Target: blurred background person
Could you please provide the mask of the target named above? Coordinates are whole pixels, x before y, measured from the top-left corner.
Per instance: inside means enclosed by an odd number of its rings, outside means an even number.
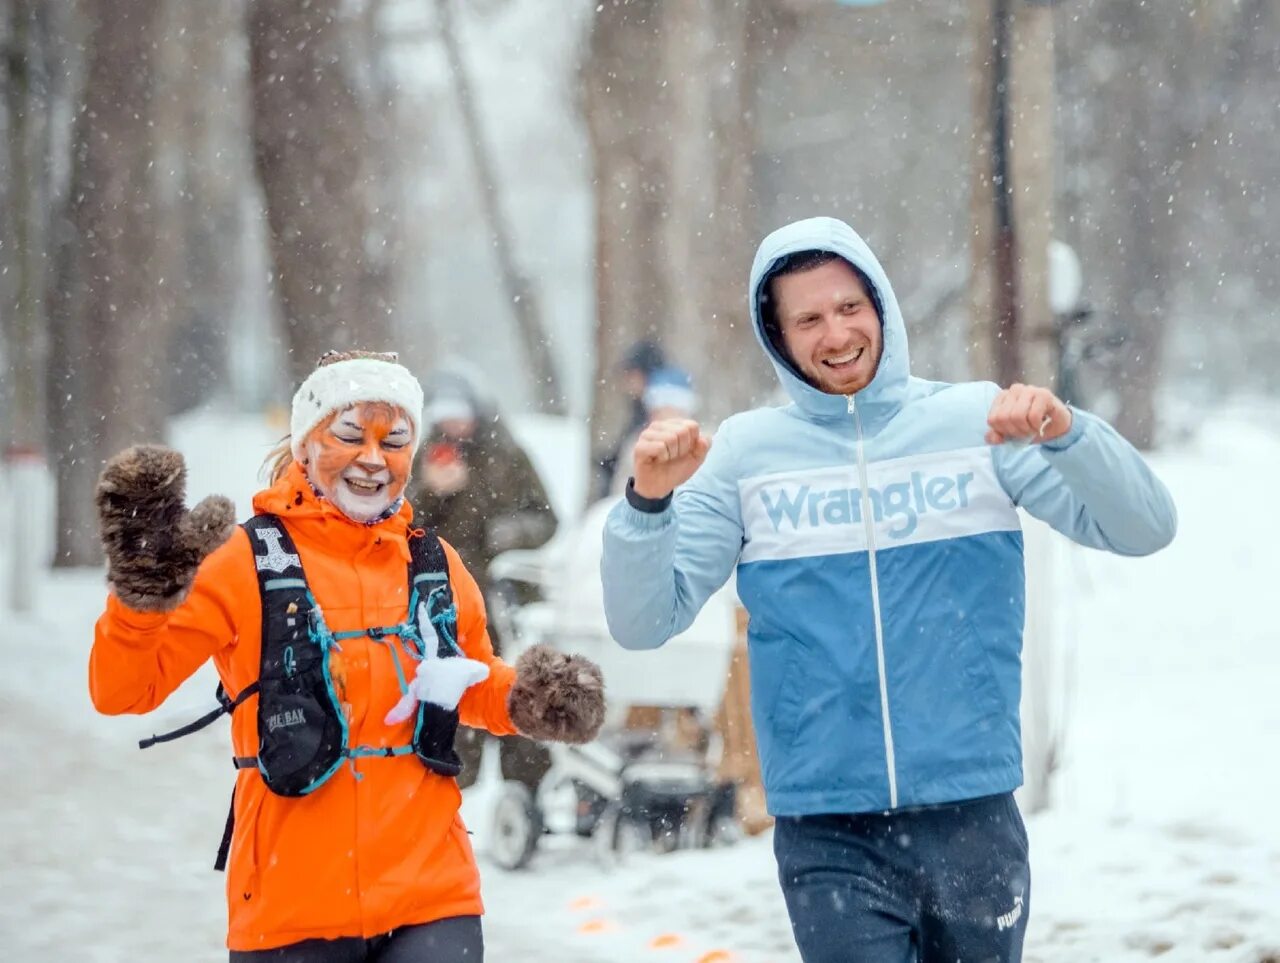
[[[667,364],[654,369],[647,375],[637,403],[642,420],[619,444],[610,486],[604,498],[611,502],[623,496],[634,471],[634,448],[641,432],[652,422],[673,419],[692,419],[696,415],[699,401],[689,374],[681,368]],[[652,730],[668,752],[706,751],[710,725],[694,711],[687,709],[670,711],[654,705],[636,704],[629,707],[624,724],[629,730]],[[600,539],[593,526],[593,541],[598,543]]]
[[[638,437],[647,425],[659,420],[692,418],[696,415],[699,400],[688,372],[676,366],[665,366],[656,369],[649,375],[639,401],[642,419],[622,441],[615,459],[614,473],[608,491],[609,496],[621,496],[625,492],[628,480],[634,472],[633,452]]]
[[[620,456],[630,451],[630,446],[649,420],[644,399],[645,392],[653,373],[666,365],[666,355],[660,344],[652,340],[641,340],[632,345],[620,364],[621,387],[630,400],[628,420],[613,446],[605,450],[595,461],[589,501],[594,502],[611,494]]]
[[[492,608],[494,587],[487,571],[493,559],[507,550],[539,548],[556,532],[558,521],[543,485],[526,452],[512,434],[497,407],[472,377],[458,369],[437,370],[426,382],[426,440],[419,461],[416,487],[411,495],[416,524],[436,530],[452,544],[475,576]],[[529,739],[503,737],[500,750],[503,778],[520,780],[533,789],[550,763],[546,751]],[[464,789],[476,781],[484,738],[480,731],[460,727],[456,747],[465,767],[457,780]],[[498,626],[491,624],[490,632],[496,652],[504,645]]]

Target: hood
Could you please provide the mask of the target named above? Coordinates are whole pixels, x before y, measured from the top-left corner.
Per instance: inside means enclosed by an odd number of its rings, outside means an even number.
[[[866,243],[850,226],[834,218],[818,217],[796,221],[771,233],[761,242],[752,265],[748,295],[752,323],[757,339],[773,366],[783,387],[799,407],[811,416],[822,418],[847,417],[848,404],[845,396],[827,394],[810,385],[796,370],[777,353],[764,331],[760,309],[760,292],[781,257],[806,250],[819,250],[837,254],[863,272],[875,288],[869,293],[880,308],[884,346],[879,366],[872,382],[855,395],[862,424],[873,426],[887,421],[901,406],[906,396],[909,377],[909,359],[906,332],[897,299],[881,265]]]
[[[497,419],[499,414],[496,400],[487,389],[483,373],[474,366],[458,358],[449,358],[440,363],[423,382],[426,407],[429,413],[433,405],[444,399],[456,398],[465,402],[472,410],[478,422],[486,423]],[[424,427],[428,437],[432,430],[428,414],[428,424]]]
[[[465,402],[474,415],[476,426],[474,435],[465,442],[456,443],[462,448],[485,452],[514,450],[519,447],[499,409],[496,399],[485,386],[482,374],[475,367],[457,359],[450,359],[439,366],[424,383],[426,402],[426,438],[429,443],[441,440],[442,434],[432,418],[432,408],[442,400],[459,399]]]
[[[307,537],[324,545],[327,551],[352,557],[385,539],[398,543],[407,563],[410,559],[407,538],[413,512],[407,499],[403,500],[398,511],[389,517],[372,524],[362,524],[351,519],[328,500],[316,494],[300,464],[293,461],[279,480],[253,497],[254,514],[270,513],[287,520],[294,529],[306,533]]]

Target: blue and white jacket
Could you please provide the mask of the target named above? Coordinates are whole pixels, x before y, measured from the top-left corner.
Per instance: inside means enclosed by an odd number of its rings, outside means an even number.
[[[1019,506],[1083,545],[1135,556],[1158,551],[1175,535],[1176,515],[1170,495],[1133,448],[1102,420],[1076,410],[1069,433],[1045,445],[986,445],[986,416],[999,387],[989,383],[943,384],[910,377],[905,328],[893,290],[875,255],[851,228],[835,219],[815,218],[790,224],[763,240],[752,268],[749,296],[755,332],[794,404],[736,414],[720,426],[705,464],[661,512],[644,512],[623,501],[606,522],[602,568],[607,620],[615,639],[629,649],[655,648],[688,627],[704,601],[737,570],[737,591],[748,613],[752,708],[769,807],[774,815],[865,812],[956,801],[1013,790],[1022,780],[1019,711],[1025,588]],[[865,272],[882,309],[884,354],[872,383],[852,397],[825,394],[808,385],[774,352],[760,324],[758,289],[780,257],[809,248],[835,252]]]

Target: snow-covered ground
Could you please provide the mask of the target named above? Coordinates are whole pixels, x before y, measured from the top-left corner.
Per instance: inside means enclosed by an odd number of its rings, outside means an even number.
[[[1029,819],[1034,881],[1027,961],[1120,963],[1150,959],[1220,963],[1280,962],[1280,631],[1275,614],[1280,597],[1280,512],[1273,510],[1280,460],[1275,410],[1239,404],[1206,420],[1196,439],[1153,459],[1179,503],[1181,532],[1170,550],[1142,561],[1078,552],[1062,605],[1069,609],[1073,641],[1069,727],[1052,810]],[[224,726],[141,753],[134,740],[191,717],[208,702],[214,679],[205,670],[152,718],[101,718],[89,706],[84,677],[92,624],[103,596],[100,572],[71,572],[43,579],[34,615],[0,614],[0,754],[7,766],[0,788],[0,958],[18,961],[199,961],[224,959],[222,877],[211,870],[232,781]],[[553,839],[525,872],[509,873],[484,862],[489,959],[549,963],[650,961],[768,963],[796,962],[766,835],[723,850],[634,857],[619,868],[603,869],[583,843]],[[195,418],[175,431],[175,441],[191,454],[194,496],[220,488],[247,510],[255,466],[278,430],[257,423]],[[486,846],[488,786],[481,784],[464,803],[478,850]]]

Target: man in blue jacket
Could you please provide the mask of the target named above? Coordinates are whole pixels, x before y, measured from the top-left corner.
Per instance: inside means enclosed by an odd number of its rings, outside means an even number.
[[[1043,387],[932,383],[910,376],[905,326],[888,277],[864,241],[842,221],[817,217],[787,225],[763,240],[752,267],[749,296],[754,331],[794,403],[735,415],[721,425],[712,444],[692,421],[656,422],[638,441],[634,481],[607,521],[602,568],[610,632],[627,649],[655,648],[688,627],[704,601],[736,571],[738,592],[748,612],[752,707],[770,812],[777,818],[774,847],[793,930],[805,961],[1019,961],[1029,906],[1028,840],[1011,792],[1022,782],[1019,709],[1025,583],[1018,506],[1082,544],[1132,556],[1154,553],[1173,538],[1177,520],[1170,496],[1136,451],[1100,419],[1067,406]]]

